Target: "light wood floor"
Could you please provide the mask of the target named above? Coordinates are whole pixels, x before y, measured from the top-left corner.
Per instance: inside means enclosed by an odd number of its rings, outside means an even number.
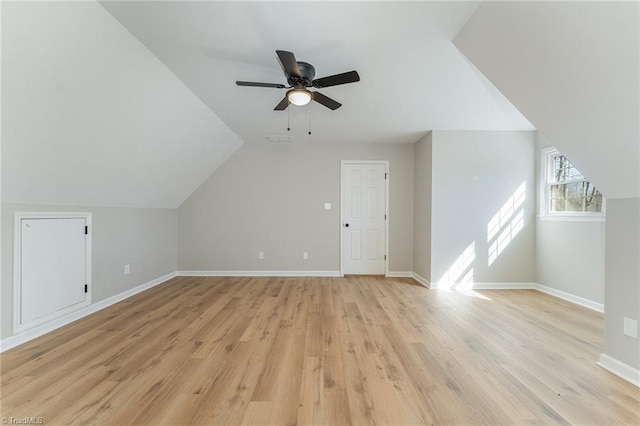
[[[182,276],[1,355],[1,417],[41,416],[45,424],[185,424],[272,424],[383,425],[416,424],[640,424],[640,390],[594,364],[602,350],[602,315],[534,291],[482,291],[475,295],[425,289],[409,279],[356,278],[206,278]]]

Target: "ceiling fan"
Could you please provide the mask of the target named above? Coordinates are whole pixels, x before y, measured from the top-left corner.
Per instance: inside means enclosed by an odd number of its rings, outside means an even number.
[[[315,68],[309,63],[296,61],[295,55],[291,52],[280,50],[275,50],[289,86],[283,84],[240,81],[236,81],[237,86],[262,87],[285,89],[289,89],[286,95],[273,110],[280,111],[285,110],[290,104],[299,105],[305,105],[313,100],[332,110],[339,108],[342,104],[328,97],[317,91],[313,92],[307,89],[308,87],[323,88],[361,81],[357,71],[351,71],[321,78],[315,79]]]

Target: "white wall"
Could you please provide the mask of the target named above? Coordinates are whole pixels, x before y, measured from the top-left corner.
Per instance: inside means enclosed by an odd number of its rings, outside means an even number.
[[[15,212],[59,212],[68,211],[92,213],[92,303],[96,303],[177,270],[177,209],[150,209],[71,206],[58,206],[11,204],[3,203],[1,228],[2,234],[2,265],[0,293],[1,321],[0,339],[12,336],[13,306],[13,232]],[[123,274],[125,264],[130,264],[131,272],[128,276]]]
[[[431,282],[458,281],[472,271],[474,283],[494,283],[533,282],[535,278],[535,179],[534,164],[535,132],[461,132],[433,131],[432,136],[432,158],[433,182],[431,206],[432,211],[431,246]],[[493,243],[500,239],[497,258],[489,266]],[[521,221],[517,221],[518,214],[522,214]],[[491,225],[496,218],[501,222]],[[509,209],[515,202],[515,209]]]
[[[390,160],[390,245],[389,262],[391,271],[411,271],[413,255],[413,144],[342,144],[330,142],[312,142],[298,141],[286,144],[272,144],[266,142],[258,144],[245,144],[179,208],[179,221],[178,265],[180,270],[229,271],[273,270],[278,271],[339,271],[340,160]],[[325,202],[331,202],[332,210],[322,210]],[[302,260],[302,251],[309,252],[309,260]],[[259,250],[264,251],[265,260],[258,260]]]
[[[243,143],[233,132],[148,50],[96,2],[55,2],[2,2],[2,201],[15,203],[153,207],[175,208]]]
[[[415,143],[414,150],[414,221],[413,226],[414,230],[413,241],[413,271],[426,280],[429,280],[431,273],[431,208],[432,186],[432,134],[431,132]]]
[[[604,273],[605,221],[564,220],[550,217],[542,218],[538,215],[536,219],[536,283],[604,305]],[[536,147],[536,182],[540,181],[540,173],[541,149],[551,146],[548,142],[539,132]],[[538,203],[537,212],[540,212],[540,198],[544,194],[538,194]]]
[[[623,334],[623,318],[626,317],[640,322],[640,197],[631,199],[613,200],[607,200],[606,242],[605,247],[605,280],[606,284],[605,293],[605,314],[604,329],[605,344],[604,353],[636,369],[636,377],[640,376],[640,343],[638,339],[634,339]]]
[[[537,217],[536,232],[536,283],[601,304],[604,304],[604,222],[541,220]]]

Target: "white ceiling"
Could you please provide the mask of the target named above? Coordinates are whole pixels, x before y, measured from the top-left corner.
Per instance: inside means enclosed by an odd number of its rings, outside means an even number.
[[[523,111],[540,132],[565,155],[609,198],[631,198],[640,196],[640,8],[639,2],[487,2],[481,6],[457,37],[454,42],[502,92]]]
[[[478,2],[383,2],[361,3],[324,2],[303,3],[293,2],[104,2],[100,3],[177,76],[238,135],[246,142],[264,142],[265,136],[287,134],[287,112],[276,112],[272,109],[284,96],[284,89],[236,87],[235,80],[286,83],[275,55],[275,49],[294,51],[298,60],[313,64],[319,77],[356,69],[361,77],[361,82],[320,90],[344,105],[333,112],[314,102],[310,107],[290,107],[293,140],[306,140],[311,110],[312,140],[347,142],[413,142],[430,130],[530,130],[533,126],[456,50],[451,41],[478,6]]]
[[[2,2],[2,201],[33,204],[156,207],[177,207],[187,197],[242,144],[242,140],[232,131],[152,54],[96,2]]]

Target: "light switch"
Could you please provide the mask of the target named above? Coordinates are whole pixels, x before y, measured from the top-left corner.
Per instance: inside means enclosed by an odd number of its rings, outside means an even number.
[[[330,210],[331,208],[331,203],[324,203],[324,209],[326,210]]]

